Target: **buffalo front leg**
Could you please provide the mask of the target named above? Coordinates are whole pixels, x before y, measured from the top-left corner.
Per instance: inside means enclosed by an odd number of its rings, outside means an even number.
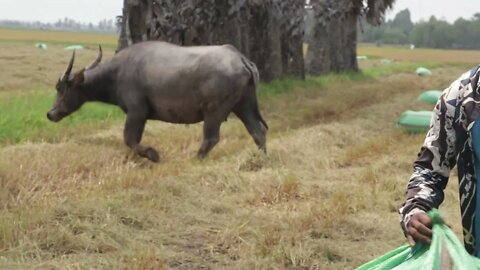
[[[140,144],[142,137],[146,121],[146,113],[142,113],[136,112],[137,113],[129,112],[127,115],[127,119],[125,124],[124,133],[124,140],[127,145],[132,148],[135,153],[152,161],[153,162],[159,162],[160,158],[158,152],[154,148],[146,146]]]

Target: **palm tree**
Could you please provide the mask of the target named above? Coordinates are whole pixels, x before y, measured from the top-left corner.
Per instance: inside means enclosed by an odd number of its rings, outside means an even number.
[[[357,23],[359,20],[360,16],[366,16],[368,22],[374,25],[377,25],[384,21],[385,13],[387,9],[392,7],[395,0],[310,0],[313,11],[314,23],[312,31],[312,37],[308,48],[306,60],[306,69],[310,74],[317,75],[331,72],[350,71],[358,71],[358,64],[356,58]]]

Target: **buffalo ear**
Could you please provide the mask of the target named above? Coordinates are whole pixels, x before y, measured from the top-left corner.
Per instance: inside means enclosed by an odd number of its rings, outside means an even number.
[[[84,75],[85,68],[84,68],[78,72],[74,75],[73,82],[76,85],[82,85],[84,81],[85,78]]]

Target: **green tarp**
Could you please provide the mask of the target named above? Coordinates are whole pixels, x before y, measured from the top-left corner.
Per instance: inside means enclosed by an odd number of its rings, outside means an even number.
[[[438,100],[442,93],[442,91],[436,90],[429,90],[424,92],[418,96],[417,100],[431,104],[436,104],[437,100]]]
[[[409,111],[402,112],[397,123],[397,126],[403,128],[412,133],[418,133],[427,131],[429,128],[431,119],[433,112],[431,111]]]
[[[423,270],[440,270],[444,269],[463,270],[480,270],[480,260],[468,254],[459,240],[451,229],[444,223],[437,210],[433,209],[428,213],[432,219],[432,241],[430,245],[418,244],[413,248],[407,245],[402,246],[378,258],[359,267],[355,270],[412,270],[416,269]]]

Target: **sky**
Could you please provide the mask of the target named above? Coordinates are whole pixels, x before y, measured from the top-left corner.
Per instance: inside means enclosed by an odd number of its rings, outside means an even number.
[[[122,13],[123,0],[0,0],[0,20],[38,21],[45,22],[55,22],[66,17],[81,22],[89,22],[96,23],[104,19],[113,19]]]
[[[112,19],[121,14],[123,0],[0,0],[0,20],[6,19],[28,21],[55,22],[66,17],[82,22],[89,22],[96,23],[101,20],[106,19]],[[471,18],[474,13],[480,12],[479,0],[457,0],[453,1],[445,0],[397,0],[393,10],[387,13],[387,19],[393,18],[396,13],[406,8],[410,9],[413,21],[415,22],[421,19],[427,20],[432,14],[439,18],[443,18],[450,22],[455,21],[458,17]]]
[[[407,8],[410,9],[412,21],[416,22],[420,20],[428,20],[433,15],[438,18],[442,18],[452,23],[453,22],[460,17],[467,19],[471,18],[473,14],[480,12],[479,0],[456,0],[452,1],[448,0],[396,0],[393,10],[387,13],[387,19],[391,19],[400,11]]]

